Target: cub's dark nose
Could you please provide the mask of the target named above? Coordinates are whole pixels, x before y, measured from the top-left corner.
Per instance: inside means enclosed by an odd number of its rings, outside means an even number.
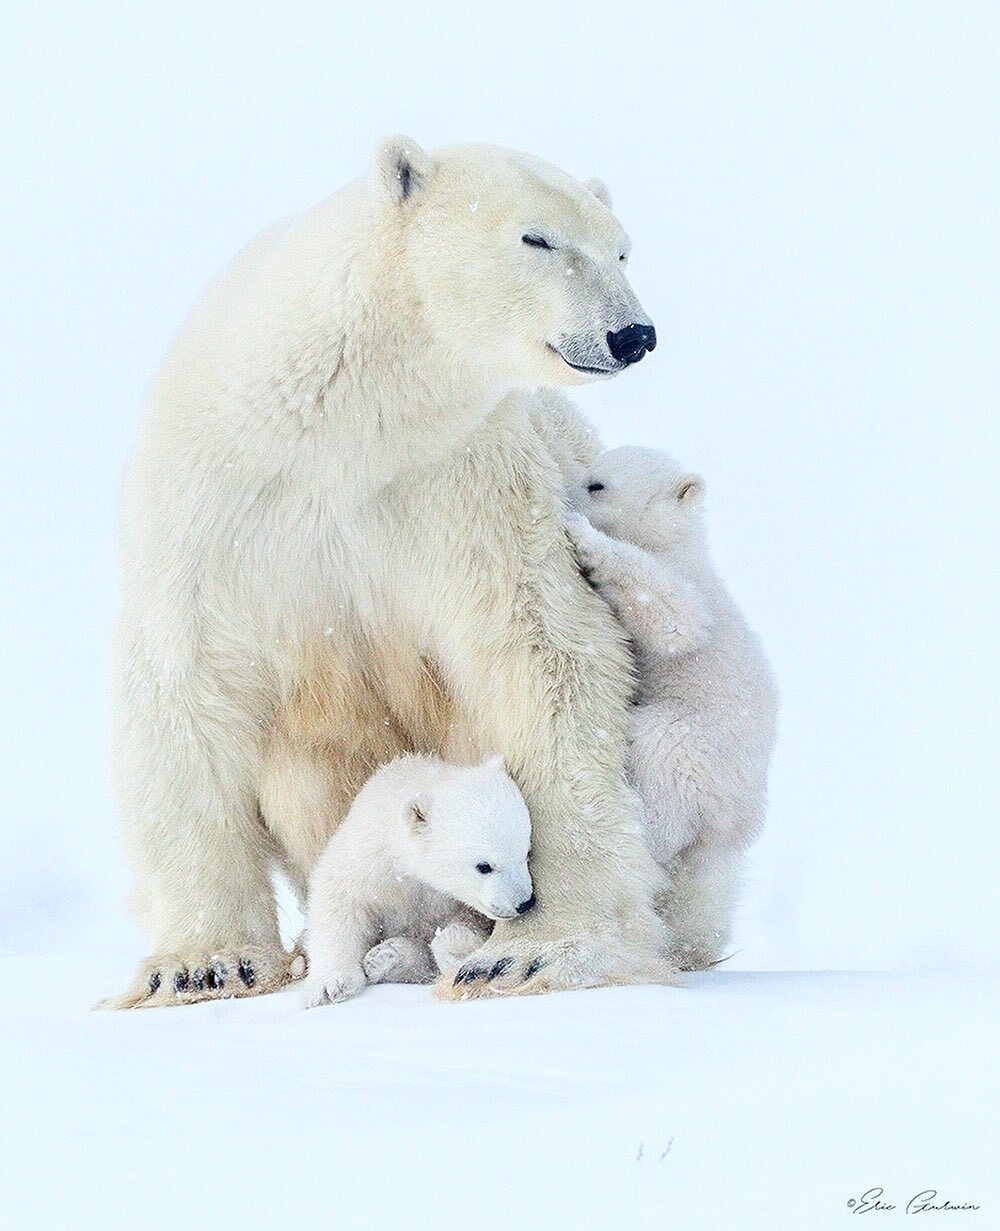
[[[616,332],[608,332],[606,339],[612,358],[628,366],[641,360],[647,351],[652,351],[656,345],[656,332],[652,325],[633,323]]]
[[[534,893],[527,899],[521,902],[516,908],[517,914],[521,915],[527,912],[535,905],[536,899],[535,895]]]

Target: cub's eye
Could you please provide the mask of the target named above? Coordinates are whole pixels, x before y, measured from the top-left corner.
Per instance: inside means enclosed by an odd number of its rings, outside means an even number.
[[[627,258],[627,254],[623,253],[619,255],[619,261],[624,262]]]
[[[587,485],[587,491],[593,494],[605,490],[605,485],[600,482],[595,482]]]
[[[480,873],[485,875],[492,873],[493,869],[492,865],[487,862],[481,862],[476,865],[476,870]]]
[[[531,234],[526,234],[522,236],[522,242],[529,246],[542,249],[552,250],[553,246],[547,240],[540,236]]]

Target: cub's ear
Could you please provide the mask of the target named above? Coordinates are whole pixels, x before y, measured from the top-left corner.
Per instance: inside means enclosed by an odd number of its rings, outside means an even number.
[[[431,811],[431,797],[425,793],[411,797],[404,806],[404,818],[410,829],[414,832],[424,832],[428,828]]]
[[[694,474],[688,474],[682,478],[675,489],[677,502],[693,506],[701,501],[705,487],[704,480],[701,476]]]
[[[376,190],[382,198],[396,202],[402,202],[418,196],[423,190],[433,174],[435,165],[429,155],[413,140],[403,135],[392,135],[382,139],[376,148],[373,164],[373,178]]]
[[[584,181],[584,186],[609,210],[613,209],[613,201],[609,190],[606,184],[599,178],[593,177]]]
[[[486,759],[483,763],[482,768],[492,771],[505,772],[506,770],[505,761],[502,755],[497,754]]]

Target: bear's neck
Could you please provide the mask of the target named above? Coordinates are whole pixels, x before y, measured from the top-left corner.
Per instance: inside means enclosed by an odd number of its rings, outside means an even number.
[[[713,594],[720,585],[719,579],[712,562],[705,535],[700,533],[692,536],[690,541],[679,544],[669,544],[655,535],[648,533],[633,539],[633,544],[648,552],[666,566],[696,586],[707,597]]]
[[[363,195],[352,189],[316,207],[275,238],[256,268],[233,274],[238,292],[210,300],[206,312],[211,319],[190,344],[214,357],[222,353],[220,391],[206,430],[218,429],[230,458],[237,447],[239,467],[324,493],[324,498],[355,502],[388,486],[396,477],[427,466],[463,444],[508,391],[497,373],[471,362],[429,328],[417,294],[407,277],[399,243],[369,227]],[[164,392],[172,402],[176,383],[168,370]],[[198,403],[196,430],[205,433],[203,403]]]
[[[704,536],[699,536],[698,542],[653,553],[695,587],[717,620],[725,615],[732,606],[731,597],[714,566]]]
[[[316,413],[312,427],[318,449],[317,460],[335,469],[338,483],[361,483],[370,491],[381,490],[399,477],[434,464],[462,446],[510,391],[498,374],[467,361],[429,330],[417,301],[398,284],[385,286],[375,273],[368,273],[369,284],[340,305],[341,324],[332,346],[336,354],[312,374],[320,378],[315,401]]]

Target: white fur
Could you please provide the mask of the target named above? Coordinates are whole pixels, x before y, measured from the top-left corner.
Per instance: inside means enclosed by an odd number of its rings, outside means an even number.
[[[303,1000],[307,1007],[345,999],[370,982],[425,982],[438,971],[430,949],[440,930],[448,928],[448,960],[458,965],[454,952],[459,926],[467,933],[464,957],[490,934],[488,920],[515,919],[533,894],[528,864],[531,822],[524,800],[498,757],[470,767],[451,766],[435,756],[408,755],[383,766],[366,783],[317,862],[310,881],[307,926],[308,976]]]
[[[588,466],[592,464],[603,450],[599,436],[591,424],[559,390],[541,388],[535,393],[530,407],[532,424],[544,443],[552,458],[559,467],[566,484],[571,487],[577,483]]]
[[[255,239],[203,295],[152,385],[144,434],[128,475],[123,510],[123,601],[116,664],[114,776],[152,951],[120,1005],[161,1004],[221,993],[182,980],[220,952],[231,967],[252,948],[260,971],[244,994],[277,986],[287,975],[269,872],[278,859],[299,888],[361,784],[377,766],[406,751],[435,751],[459,762],[496,748],[504,757],[532,809],[539,908],[516,927],[498,924],[476,968],[513,958],[507,979],[469,982],[462,992],[523,991],[660,977],[664,933],[651,904],[662,878],[644,845],[623,766],[631,664],[619,627],[579,576],[560,519],[559,475],[532,420],[532,386],[590,381],[574,362],[615,372],[605,335],[643,316],[624,274],[627,241],[614,215],[583,185],[536,159],[488,147],[460,147],[429,154],[404,137],[381,143],[369,176]],[[557,245],[548,251],[521,242],[528,232]]]
[[[701,510],[703,482],[654,450],[622,447],[600,455],[571,488],[571,501],[583,515],[568,518],[581,563],[633,639],[639,666],[639,692],[632,716],[631,763],[634,782],[643,800],[646,835],[655,858],[670,871],[672,888],[661,900],[662,912],[671,929],[673,959],[684,968],[702,968],[722,958],[729,939],[743,853],[757,836],[765,817],[767,768],[774,740],[777,699],[771,672],[758,641],[710,565]]]

